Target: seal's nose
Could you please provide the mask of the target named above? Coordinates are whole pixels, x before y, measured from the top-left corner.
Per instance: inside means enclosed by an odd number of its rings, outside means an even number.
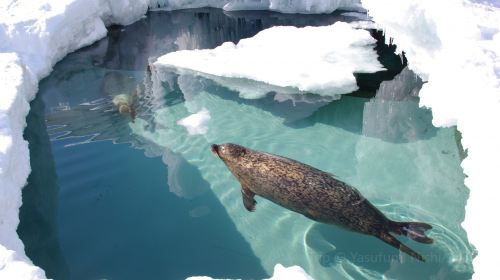
[[[211,148],[212,153],[218,156],[219,156],[218,153],[218,147],[219,149],[218,145],[214,144],[213,145],[212,143]]]

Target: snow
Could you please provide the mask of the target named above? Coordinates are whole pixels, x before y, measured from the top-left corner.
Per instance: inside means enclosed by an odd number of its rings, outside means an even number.
[[[371,73],[383,70],[383,66],[379,63],[374,47],[375,41],[366,30],[355,29],[347,23],[339,22],[329,26],[296,28],[289,26],[280,26],[267,29],[250,38],[241,40],[237,44],[227,42],[212,50],[185,50],[169,53],[157,59],[156,65],[168,66],[200,72],[201,76],[234,78],[222,84],[232,83],[228,88],[239,88],[236,84],[246,83],[250,80],[258,81],[272,86],[281,87],[291,93],[290,88],[294,89],[296,93],[309,92],[325,96],[335,96],[341,94],[349,93],[358,89],[354,73]],[[243,96],[257,98],[266,93],[265,89],[253,95],[243,92]]]
[[[274,268],[274,272],[272,277],[265,280],[313,280],[313,278],[306,273],[301,267],[297,266],[285,267],[281,264],[277,264]],[[194,277],[190,277],[185,280],[216,280],[210,277],[204,276],[196,276]]]
[[[13,53],[0,53],[0,73],[2,88],[2,97],[0,101],[0,279],[17,279],[44,278],[44,271],[32,265],[31,261],[24,255],[24,247],[16,232],[19,221],[19,211],[22,201],[20,187],[24,185],[30,171],[28,144],[22,137],[25,124],[25,118],[29,110],[28,100],[33,98],[37,90],[37,85],[28,70],[20,64],[19,57]]]
[[[157,10],[165,10],[169,11],[173,10],[193,8],[209,7],[216,8],[221,8],[229,1],[225,0],[150,0],[149,4],[152,9]]]
[[[203,109],[198,112],[190,115],[178,121],[177,120],[177,124],[185,127],[190,135],[192,135],[205,134],[208,130],[208,123],[211,117],[210,116],[210,112],[205,108],[201,108]]]
[[[467,158],[461,163],[467,177],[465,183],[471,191],[466,210],[466,216],[462,226],[467,230],[469,241],[477,248],[477,255],[474,260],[474,279],[500,279],[500,272],[496,267],[497,246],[493,246],[497,241],[496,234],[498,226],[493,222],[500,211],[500,205],[497,201],[500,179],[496,174],[500,165],[500,131],[497,124],[500,119],[500,23],[500,11],[498,1],[479,1],[475,3],[467,1],[391,0],[362,0],[363,4],[375,21],[383,27],[389,37],[393,37],[400,50],[404,50],[409,62],[409,67],[427,81],[420,92],[421,105],[432,108],[434,126],[456,126],[462,134],[462,144],[467,151]]]
[[[361,6],[359,0],[334,0],[314,1],[292,0],[233,0],[224,5],[223,9],[227,11],[244,10],[269,10],[284,13],[320,14],[321,13],[331,13],[336,10],[346,9],[360,11],[364,10]]]
[[[49,74],[54,64],[68,53],[92,43],[105,36],[107,32],[105,25],[113,23],[120,24],[129,24],[140,18],[148,9],[148,0],[136,1],[123,0],[119,1],[104,0],[84,1],[80,0],[56,1],[49,1],[39,0],[37,1],[15,1],[4,3],[0,15],[0,48],[1,52],[13,51],[19,54],[23,63],[27,64],[30,69],[39,79]]]
[[[268,279],[271,280],[304,280],[313,280],[313,278],[308,275],[302,268],[298,266],[294,266],[286,268],[280,264],[277,264],[274,269],[274,273],[272,277]]]

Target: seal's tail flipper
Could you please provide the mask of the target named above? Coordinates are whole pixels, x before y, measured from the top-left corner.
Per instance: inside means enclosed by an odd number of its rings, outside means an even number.
[[[425,262],[425,261],[424,257],[419,254],[403,244],[393,236],[388,233],[384,232],[382,232],[378,237],[378,238],[387,243],[407,254],[423,262]]]
[[[398,234],[402,234],[406,236],[411,239],[421,243],[429,244],[433,243],[433,239],[430,238],[425,235],[425,231],[432,229],[431,225],[425,223],[415,222],[394,222],[394,227],[391,231]]]

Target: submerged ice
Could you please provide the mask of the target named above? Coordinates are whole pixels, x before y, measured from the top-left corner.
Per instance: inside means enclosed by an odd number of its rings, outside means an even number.
[[[210,119],[210,113],[206,108],[202,108],[200,111],[184,118],[178,121],[177,120],[177,124],[185,127],[190,135],[203,134],[205,134],[208,130],[208,123]]]
[[[496,128],[499,109],[499,55],[498,4],[494,1],[472,1],[486,5],[473,4],[468,1],[381,1],[363,0],[363,4],[374,18],[405,52],[410,60],[411,68],[429,82],[423,88],[422,104],[433,108],[434,124],[447,126],[457,124],[464,137],[463,142],[469,154],[463,165],[468,176],[466,183],[472,190],[468,206],[466,225],[472,241],[480,252],[475,262],[477,278],[492,278],[499,273],[495,268],[495,246],[490,246],[495,239],[495,230],[487,228],[492,213],[497,213],[492,208],[482,211],[484,205],[498,205],[494,191],[498,181],[495,176],[497,164],[491,161],[500,158],[497,146],[500,138]],[[223,7],[230,2],[240,5],[240,9],[260,7],[264,9],[268,3],[282,3],[273,7],[276,11],[289,12],[330,12],[330,8],[342,2],[338,7],[356,5],[358,1],[301,1],[296,8],[288,5],[297,1],[224,1],[159,0],[155,1],[80,1],[76,0],[52,2],[42,1],[3,1],[0,5],[0,51],[16,57],[0,60],[1,68],[13,76],[1,76],[20,83],[10,83],[4,93],[16,100],[31,100],[36,91],[36,82],[50,72],[53,64],[69,52],[88,44],[106,35],[105,24],[128,24],[138,19],[147,11],[147,7],[157,7],[164,3],[172,3],[172,9],[188,7],[197,1],[201,6]],[[7,103],[0,118],[1,136],[0,175],[9,179],[0,181],[2,194],[8,203],[2,204],[2,227],[0,260],[1,276],[33,278],[43,278],[43,272],[31,264],[24,255],[21,244],[14,230],[17,223],[20,191],[29,170],[26,144],[21,139],[26,109],[19,110],[21,102]],[[7,172],[14,162],[8,161],[12,156],[17,158],[16,166],[21,166],[16,174]],[[377,135],[376,128],[366,129],[367,134]]]
[[[212,78],[229,88],[238,90],[243,97],[252,98],[257,98],[270,91],[290,93],[301,93],[308,92],[326,96],[334,96],[351,92],[358,89],[354,73],[371,73],[384,70],[383,66],[379,63],[374,47],[375,41],[370,35],[368,31],[355,29],[346,23],[338,22],[330,26],[297,28],[288,26],[275,27],[262,31],[254,37],[241,40],[237,45],[229,41],[214,49],[196,50],[186,50],[169,53],[157,59],[156,65],[175,67],[180,71],[187,70],[197,71],[200,75]],[[254,80],[264,84],[264,88],[256,86],[255,92],[241,91],[241,87],[249,80]]]
[[[229,89],[194,73],[176,73],[174,69],[157,67],[152,74],[151,96],[168,96],[182,94],[184,102],[157,107],[152,120],[140,119],[130,126],[134,134],[178,154],[200,170],[201,175],[227,210],[239,231],[247,239],[269,274],[274,260],[279,258],[284,265],[298,264],[316,279],[347,278],[378,279],[384,275],[392,279],[426,279],[439,274],[455,279],[469,279],[471,272],[472,249],[460,224],[467,195],[459,163],[459,154],[453,129],[437,129],[432,127],[429,111],[418,109],[417,94],[422,82],[407,68],[391,82],[384,83],[373,102],[347,95],[336,101],[323,103],[322,99],[310,100],[317,107],[308,107],[310,111],[297,113],[294,109],[307,104],[302,101],[298,106],[277,100],[285,100],[284,95],[274,96],[274,107],[266,106],[267,97],[257,100],[240,99]],[[425,268],[409,277],[409,271],[418,270],[419,265],[391,248],[368,237],[355,235],[332,226],[319,224],[263,200],[258,201],[259,206],[255,213],[250,214],[243,208],[239,185],[210,152],[210,143],[232,142],[299,160],[333,173],[355,186],[393,220],[427,220],[435,226],[430,235],[437,241],[431,246],[412,245],[430,259]],[[183,128],[175,125],[178,119],[190,116],[204,108],[211,112],[210,126],[204,135],[191,135]],[[455,191],[444,198],[439,195],[451,189]],[[361,258],[374,258],[373,262],[363,262]],[[161,98],[154,102],[164,103]]]
[[[490,222],[500,210],[497,200],[499,192],[500,179],[497,175],[500,164],[500,131],[497,126],[500,115],[500,21],[500,9],[497,0],[475,1],[435,1],[363,0],[364,7],[368,9],[374,21],[384,28],[388,36],[393,37],[400,50],[404,51],[409,61],[409,67],[426,81],[420,93],[420,105],[432,108],[433,124],[437,126],[456,126],[461,133],[461,142],[468,155],[461,164],[466,175],[465,183],[470,190],[464,224],[471,242],[477,250],[477,256],[474,260],[474,279],[500,279],[500,270],[496,268],[497,247],[491,244],[497,242],[496,225]]]
[[[283,265],[277,264],[274,268],[273,277],[266,279],[262,280],[312,280],[314,279],[305,272],[301,267],[297,266],[284,267]],[[187,280],[218,280],[207,276],[194,276],[186,279]]]

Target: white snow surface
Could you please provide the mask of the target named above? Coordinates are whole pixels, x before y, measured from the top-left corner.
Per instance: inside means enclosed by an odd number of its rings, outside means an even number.
[[[467,232],[469,240],[477,249],[477,255],[474,260],[474,279],[500,279],[500,271],[497,266],[498,246],[498,225],[495,221],[500,210],[500,203],[498,203],[500,180],[497,169],[500,165],[500,131],[499,127],[500,111],[500,3],[496,0],[474,2],[449,0],[438,1],[424,0],[362,0],[363,6],[368,9],[375,22],[382,26],[389,37],[393,37],[399,49],[404,51],[409,61],[409,67],[420,75],[427,82],[420,91],[421,105],[431,108],[433,113],[433,124],[437,126],[447,126],[456,125],[462,135],[462,143],[468,154],[462,165],[466,176],[465,183],[470,190],[470,196],[467,203],[465,220],[463,225]]]
[[[273,277],[264,280],[315,280],[305,272],[301,267],[297,266],[285,267],[281,264],[277,264],[274,268]],[[218,280],[213,278],[205,276],[193,276],[195,277],[190,277],[185,280]]]
[[[282,264],[277,264],[274,268],[274,272],[272,277],[267,280],[313,280],[313,278],[308,275],[301,267],[297,266],[292,266],[287,268],[281,265]]]
[[[25,183],[30,171],[28,144],[23,138],[23,133],[26,116],[29,110],[28,100],[33,98],[37,90],[37,85],[31,74],[20,62],[19,57],[14,53],[0,53],[0,73],[2,88],[2,93],[0,101],[0,279],[19,279],[44,278],[44,271],[34,266],[24,253],[24,247],[16,232],[19,221],[19,208],[22,202],[21,193],[21,188]]]
[[[206,108],[201,108],[203,109],[198,112],[190,115],[178,121],[177,122],[178,125],[184,126],[187,130],[189,135],[194,135],[205,134],[208,130],[208,123],[210,119],[211,118],[210,113]]]
[[[229,41],[214,49],[196,50],[185,50],[169,53],[158,58],[155,65],[170,66],[182,69],[192,70],[212,76],[235,78],[240,81],[246,79],[258,81],[274,86],[296,89],[297,93],[310,92],[325,96],[335,96],[341,94],[349,93],[358,89],[354,73],[373,73],[384,69],[377,59],[377,55],[373,48],[376,42],[366,30],[356,29],[346,23],[338,22],[330,26],[297,28],[290,26],[280,26],[267,29],[260,32],[252,38],[240,40],[237,45]]]

